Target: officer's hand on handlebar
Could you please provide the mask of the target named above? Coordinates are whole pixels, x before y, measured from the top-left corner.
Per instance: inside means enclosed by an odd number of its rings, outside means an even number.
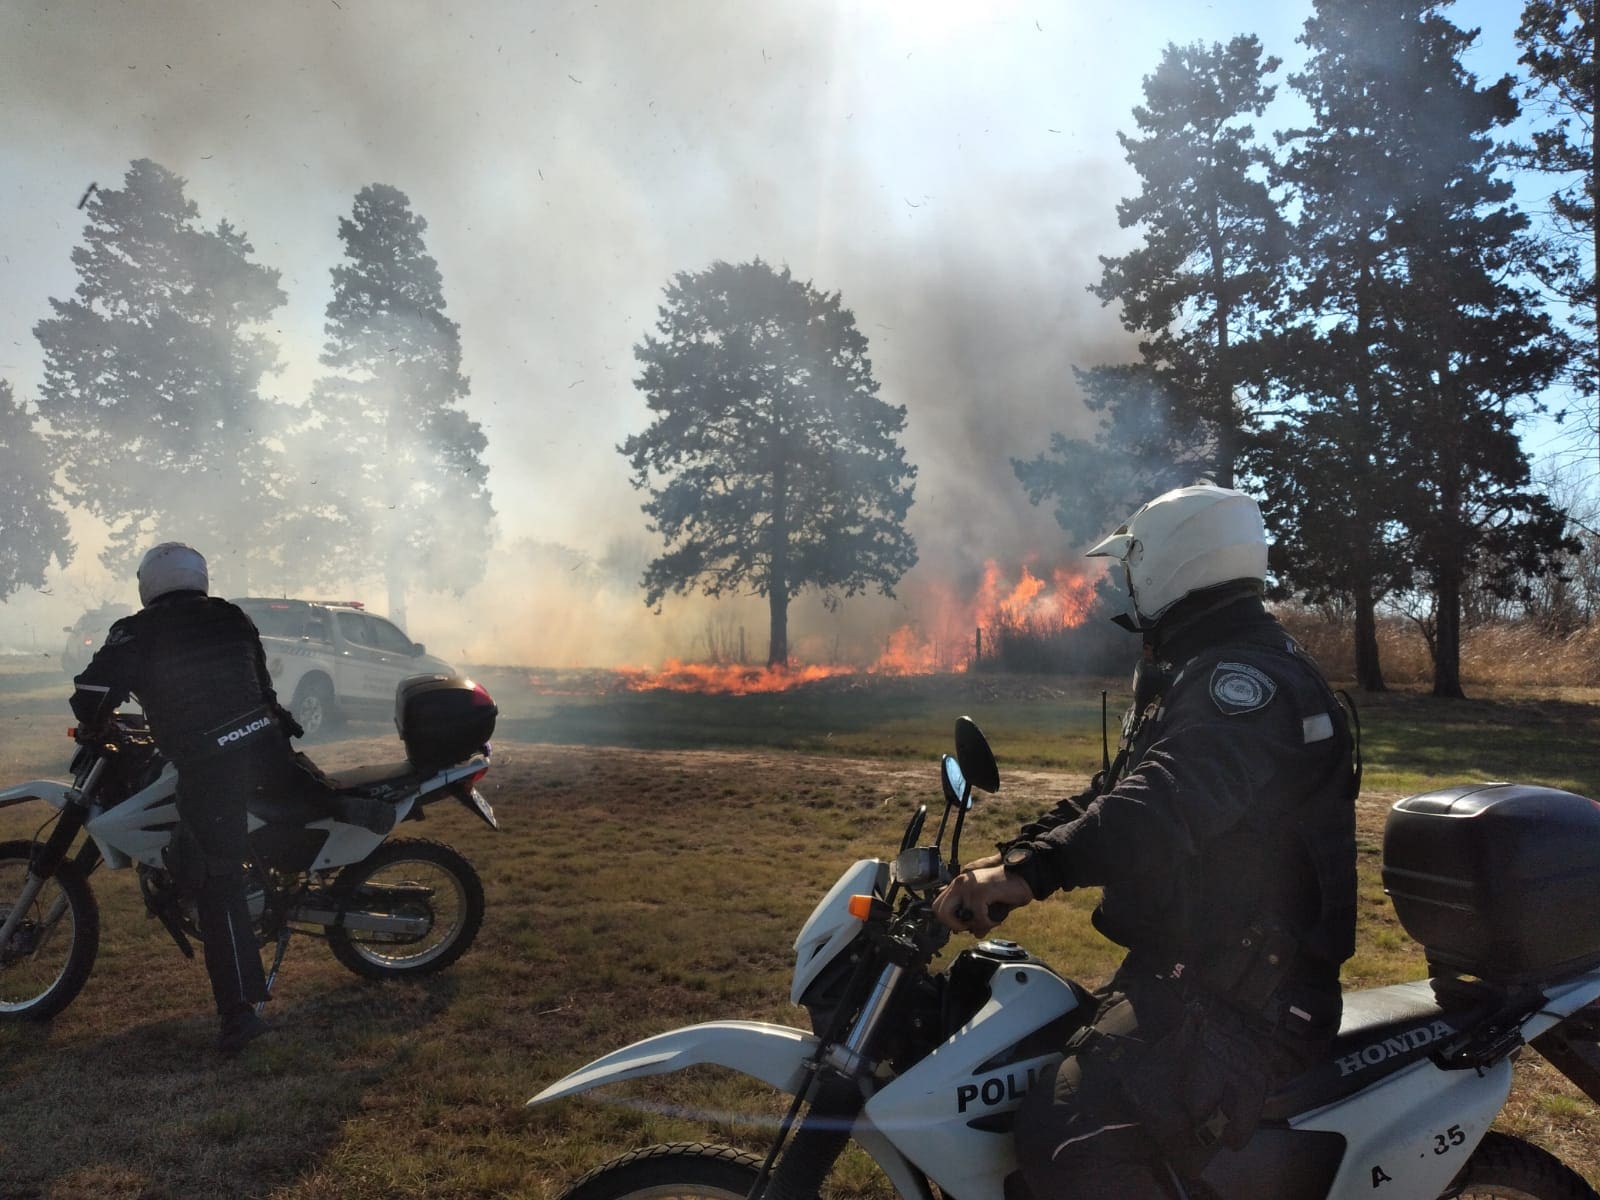
[[[1025,881],[1018,876],[1008,875],[1002,865],[985,865],[966,868],[943,889],[934,902],[934,913],[943,924],[955,931],[969,931],[978,936],[985,935],[1015,909],[1030,903],[1034,896]]]

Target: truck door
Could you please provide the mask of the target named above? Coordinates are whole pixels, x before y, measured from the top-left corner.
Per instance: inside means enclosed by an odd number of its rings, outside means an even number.
[[[403,679],[417,673],[417,658],[412,641],[392,622],[375,616],[368,617],[375,645],[381,656],[380,669],[386,673],[387,694],[392,700],[397,686]]]
[[[385,657],[375,644],[368,617],[360,612],[335,610],[333,614],[341,643],[339,658],[339,679],[335,682],[339,698],[371,708],[393,698],[393,686],[385,686],[390,674],[384,663]]]

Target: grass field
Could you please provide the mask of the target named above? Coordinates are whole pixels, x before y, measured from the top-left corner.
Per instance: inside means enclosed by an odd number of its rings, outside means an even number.
[[[692,1021],[732,1017],[805,1023],[787,1003],[792,939],[808,910],[849,861],[893,851],[912,805],[937,801],[936,754],[948,747],[952,717],[968,711],[987,731],[1002,765],[1002,794],[974,811],[967,845],[974,852],[1081,782],[1099,761],[1099,683],[1060,679],[1009,681],[979,677],[828,685],[798,693],[740,698],[616,694],[602,687],[541,695],[525,672],[482,671],[504,712],[486,790],[504,824],[498,836],[455,807],[404,831],[452,843],[480,867],[489,909],[477,946],[449,972],[418,986],[358,981],[312,940],[296,942],[268,1011],[278,1030],[231,1062],[215,1056],[206,978],[144,913],[131,872],[102,872],[93,879],[102,909],[102,955],[81,997],[49,1026],[0,1027],[0,1197],[279,1197],[289,1200],[395,1197],[547,1197],[596,1162],[650,1141],[708,1138],[760,1148],[778,1101],[762,1087],[711,1072],[647,1081],[529,1112],[522,1101],[567,1071],[625,1042]],[[1511,777],[1600,794],[1600,708],[1588,694],[1520,695],[1456,705],[1398,693],[1363,705],[1368,786],[1360,808],[1361,950],[1346,968],[1348,988],[1419,977],[1422,954],[1397,925],[1376,877],[1383,813],[1397,795],[1451,781]],[[61,676],[23,663],[0,668],[0,783],[62,774],[69,751]],[[1530,1052],[1501,1124],[1546,1146],[1595,1179],[1600,1126],[1592,1106]],[[1090,985],[1107,975],[1119,954],[1086,924],[1093,896],[1076,894],[1018,912],[1005,932]],[[399,757],[391,730],[355,724],[346,738],[310,748],[328,766]],[[834,1179],[840,1195],[888,1195],[864,1158],[849,1158]],[[30,805],[0,812],[0,838],[30,835],[45,815]]]

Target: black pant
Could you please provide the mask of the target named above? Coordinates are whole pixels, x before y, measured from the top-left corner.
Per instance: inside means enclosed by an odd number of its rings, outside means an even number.
[[[273,746],[271,756],[254,749],[226,752],[180,763],[177,804],[181,822],[188,828],[204,868],[188,863],[186,870],[196,887],[197,916],[207,970],[219,1014],[227,1015],[268,999],[260,955],[246,899],[243,865],[248,855],[246,801],[266,778],[274,777],[279,748]]]
[[[1120,975],[1102,991],[1090,1030],[1071,1044],[1063,1061],[1030,1088],[1015,1116],[1016,1151],[1022,1172],[1034,1200],[1116,1197],[1120,1200],[1168,1200],[1170,1176],[1198,1177],[1220,1145],[1242,1145],[1256,1127],[1266,1095],[1315,1061],[1326,1044],[1254,1030],[1230,1010],[1166,979]]]

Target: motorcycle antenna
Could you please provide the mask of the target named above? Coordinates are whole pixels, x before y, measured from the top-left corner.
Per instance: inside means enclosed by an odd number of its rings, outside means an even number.
[[[1108,740],[1107,691],[1103,689],[1101,694],[1102,702],[1102,769],[1105,773],[1105,777],[1109,782],[1110,767],[1109,744]]]

